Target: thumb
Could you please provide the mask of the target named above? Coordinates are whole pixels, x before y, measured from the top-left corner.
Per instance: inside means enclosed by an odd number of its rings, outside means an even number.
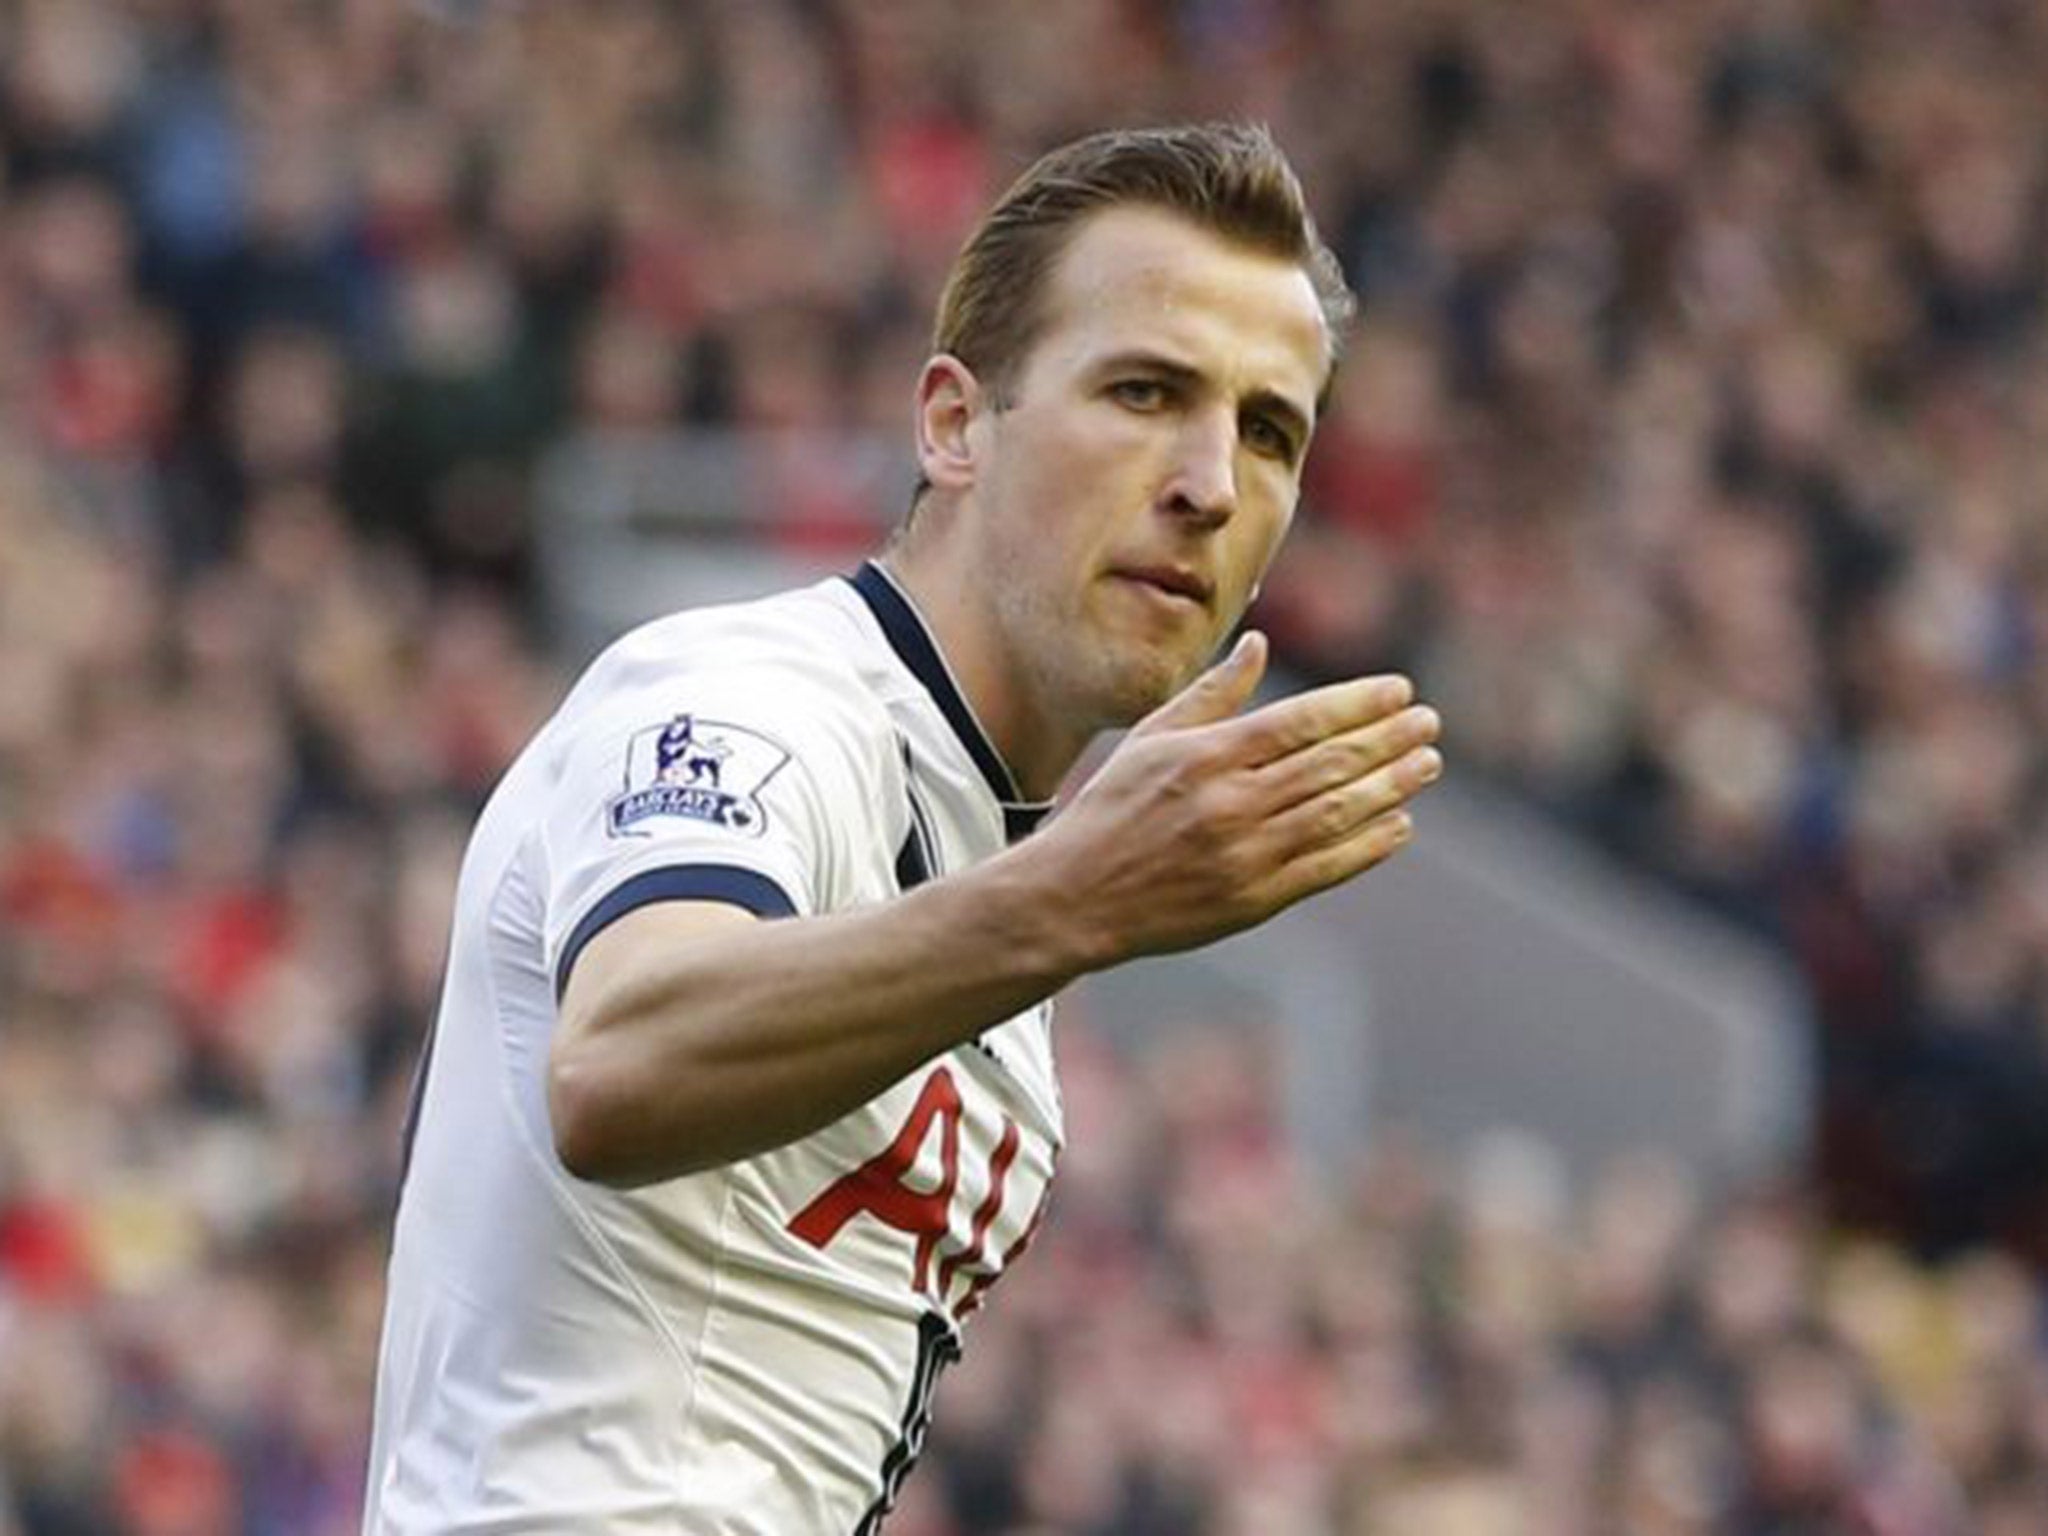
[[[1268,643],[1262,632],[1252,630],[1244,632],[1226,656],[1136,725],[1134,734],[1185,728],[1212,723],[1234,716],[1250,702],[1265,671],[1268,658]]]

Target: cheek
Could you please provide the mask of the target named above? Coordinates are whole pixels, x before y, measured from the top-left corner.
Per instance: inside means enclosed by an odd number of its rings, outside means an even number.
[[[1147,469],[1133,445],[1110,443],[1076,434],[1048,442],[1033,455],[1014,483],[1015,507],[1024,514],[1012,519],[1012,536],[1037,560],[1081,559],[1116,542],[1119,521],[1128,521],[1128,509],[1150,504],[1144,493]]]
[[[1004,436],[998,461],[1004,509],[1028,538],[1050,538],[1061,525],[1082,520],[1073,510],[1085,501],[1099,503],[1112,487],[1132,475],[1141,457],[1141,441],[1115,421],[1080,411],[1054,419],[1015,420]]]
[[[1242,520],[1245,538],[1243,560],[1248,572],[1246,579],[1247,587],[1257,583],[1276,556],[1291,526],[1296,505],[1295,492],[1291,486],[1285,490],[1257,499],[1245,509],[1247,515]]]

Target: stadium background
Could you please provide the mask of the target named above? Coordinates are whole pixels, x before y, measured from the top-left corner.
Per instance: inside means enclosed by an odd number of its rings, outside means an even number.
[[[826,447],[899,434],[931,294],[968,220],[1037,147],[1096,125],[1197,115],[1262,117],[1296,156],[1368,313],[1262,619],[1299,677],[1408,665],[1445,708],[1454,767],[1788,959],[1802,977],[1817,1080],[1811,1145],[1744,1175],[1647,1153],[1575,1175],[1526,1135],[1451,1155],[1380,1122],[1352,1157],[1303,1158],[1270,1029],[1186,1010],[1131,1051],[1091,995],[1062,1034],[1073,1142],[1047,1237],[978,1325],[894,1534],[1257,1533],[2034,1536],[2048,1528],[2048,1380],[2039,1267],[2048,1260],[2048,369],[2041,330],[2048,189],[2048,8],[2018,0],[1387,0],[1056,0],[1006,7],[891,0],[405,6],[394,0],[0,0],[0,1534],[317,1535],[354,1530],[400,1113],[436,978],[455,861],[478,798],[562,686],[594,620],[560,487],[674,451],[738,477],[693,558],[750,574],[845,564],[895,515],[896,481]]]

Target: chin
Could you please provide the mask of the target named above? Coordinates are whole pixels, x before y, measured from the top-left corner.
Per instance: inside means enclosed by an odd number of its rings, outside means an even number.
[[[1200,663],[1187,664],[1154,654],[1125,667],[1118,676],[1106,679],[1102,695],[1104,728],[1118,729],[1130,726],[1167,702],[1199,674]]]

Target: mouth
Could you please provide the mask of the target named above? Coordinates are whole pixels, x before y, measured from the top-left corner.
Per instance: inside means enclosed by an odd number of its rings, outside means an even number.
[[[1147,588],[1175,601],[1188,603],[1206,610],[1212,604],[1214,597],[1214,583],[1192,568],[1167,564],[1116,567],[1111,573],[1115,578]]]

